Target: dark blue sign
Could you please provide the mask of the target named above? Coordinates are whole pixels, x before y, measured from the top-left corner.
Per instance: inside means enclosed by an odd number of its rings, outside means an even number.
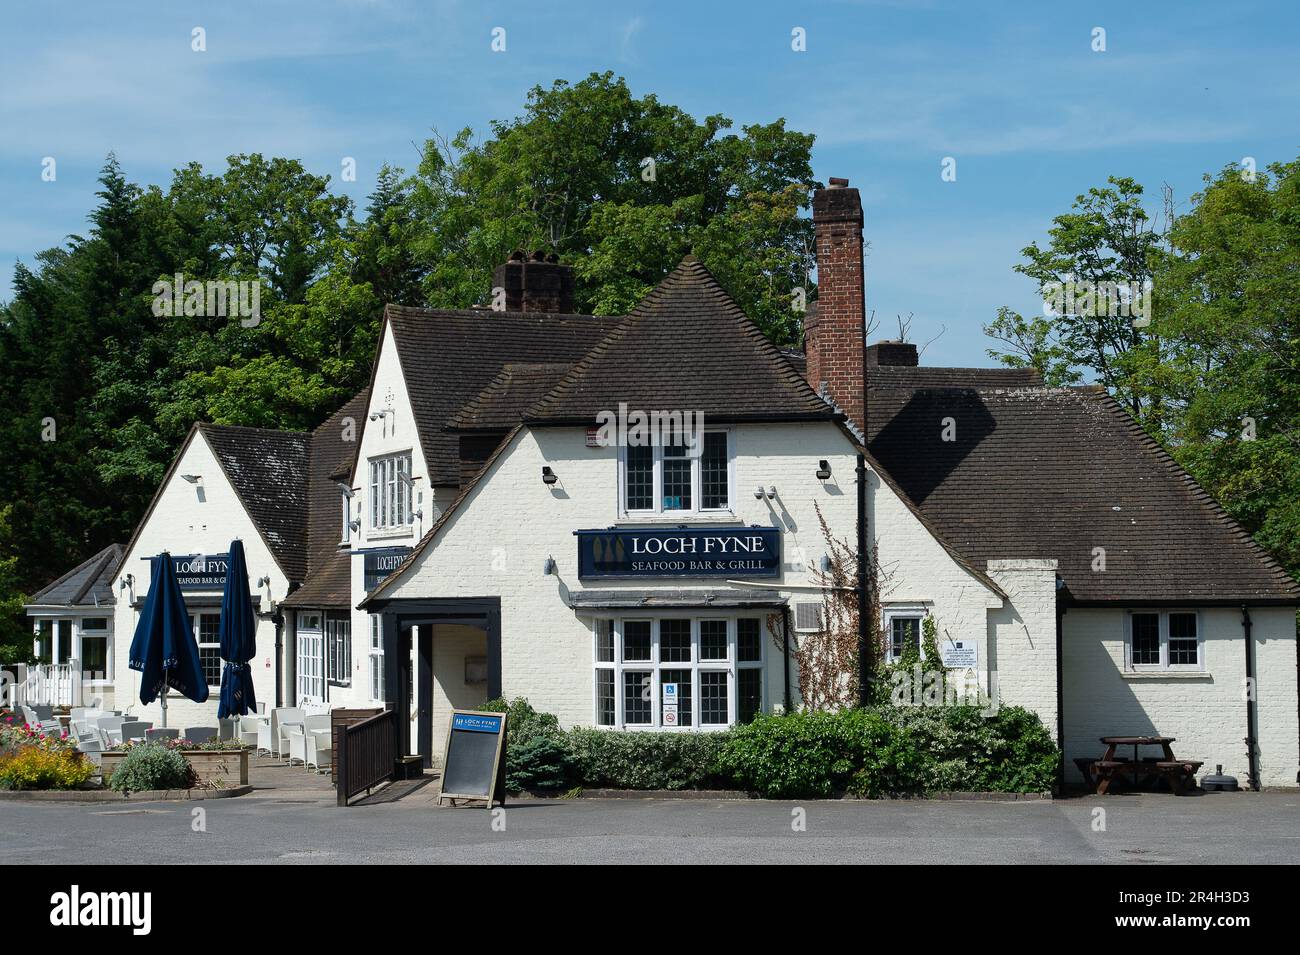
[[[579,530],[575,532],[578,539],[578,578],[625,577],[779,577],[781,570],[781,543],[779,530],[770,527],[716,528],[691,528]]]
[[[228,553],[212,555],[171,556],[173,568],[178,583],[182,591],[205,590],[220,590],[224,587],[227,571],[229,557]]]
[[[364,551],[364,587],[367,592],[373,589],[396,569],[409,553],[411,549],[405,546],[393,546],[395,547],[377,548]]]
[[[501,718],[496,716],[486,716],[462,713],[454,713],[451,729],[455,730],[499,734],[501,730]]]

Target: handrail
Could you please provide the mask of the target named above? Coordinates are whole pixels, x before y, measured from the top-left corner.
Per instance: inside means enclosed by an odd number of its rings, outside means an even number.
[[[339,727],[337,761],[337,805],[346,806],[350,798],[363,790],[369,791],[375,785],[393,779],[395,772],[397,737],[396,713],[392,710],[386,710],[356,723]]]

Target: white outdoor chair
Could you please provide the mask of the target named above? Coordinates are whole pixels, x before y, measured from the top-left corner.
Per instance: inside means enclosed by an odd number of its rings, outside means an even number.
[[[330,730],[307,733],[304,742],[304,763],[307,768],[320,772],[328,770],[332,761],[332,742]]]
[[[146,739],[146,734],[153,726],[152,721],[125,721],[120,724],[119,735],[119,740],[125,742],[142,740]]]
[[[28,706],[24,705],[20,707],[24,722],[33,727],[39,727],[41,722],[35,710]]]
[[[101,717],[97,722],[97,728],[106,749],[118,744],[122,741],[121,728],[126,721],[124,717],[117,716]]]
[[[99,753],[104,751],[104,747],[101,739],[98,733],[91,732],[78,737],[77,748],[81,753]]]
[[[49,719],[39,723],[39,731],[45,735],[59,737],[63,732],[63,728],[61,723],[55,719]]]
[[[301,722],[304,717],[302,710],[295,708],[282,707],[272,709],[267,721],[259,725],[257,744],[259,753],[264,751],[272,755],[281,755],[288,750],[282,743],[281,723],[286,722]]]
[[[239,718],[237,736],[240,742],[246,746],[258,746],[259,729],[266,723],[259,717],[248,715]]]

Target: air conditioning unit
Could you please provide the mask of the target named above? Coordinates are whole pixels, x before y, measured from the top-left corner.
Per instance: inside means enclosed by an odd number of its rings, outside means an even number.
[[[803,633],[814,632],[819,632],[823,629],[822,614],[822,602],[796,602],[794,606],[794,631]]]

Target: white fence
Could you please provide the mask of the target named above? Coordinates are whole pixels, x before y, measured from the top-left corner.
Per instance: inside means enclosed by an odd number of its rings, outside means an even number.
[[[10,666],[4,668],[10,673],[15,673],[21,677],[12,683],[12,706],[37,705],[71,706],[79,704],[80,674],[79,661],[73,660],[63,664],[45,664],[29,665],[21,669]]]

